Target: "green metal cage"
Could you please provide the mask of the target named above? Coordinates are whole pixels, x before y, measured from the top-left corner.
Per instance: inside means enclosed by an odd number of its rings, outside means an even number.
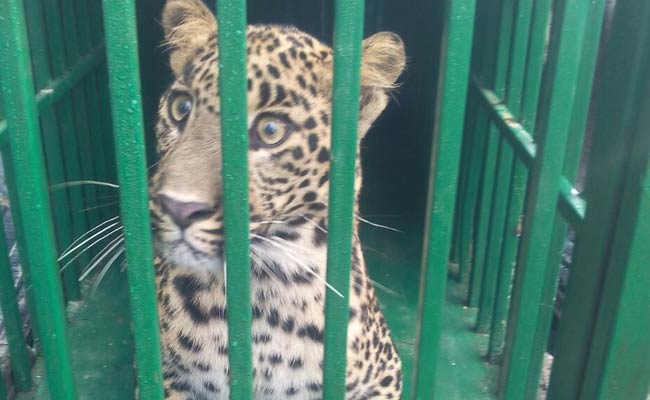
[[[351,0],[271,1],[219,0],[215,7],[219,23],[224,175],[225,209],[228,271],[233,287],[228,291],[231,400],[252,399],[251,321],[248,239],[245,31],[246,22],[292,23],[333,44],[335,57],[330,214],[327,281],[348,295],[361,36],[366,33],[390,28],[403,36],[410,60],[398,97],[364,143],[366,177],[361,206],[365,213],[404,232],[398,234],[368,226],[361,232],[371,276],[386,289],[379,297],[404,363],[405,399],[647,399],[650,377],[650,141],[650,2],[643,0],[436,0],[404,2]],[[147,190],[147,168],[153,163],[151,130],[157,98],[168,74],[161,54],[159,18],[163,0],[0,0],[0,148],[24,287],[18,291],[8,248],[0,244],[0,303],[9,356],[0,380],[0,399],[131,399],[163,399],[162,379]],[[324,399],[341,400],[345,391],[345,335],[348,317],[347,300],[326,296]],[[568,286],[557,295],[563,247],[568,235],[575,240]],[[126,250],[110,253],[109,260],[76,250],[84,246],[107,247],[123,241]],[[29,332],[17,304],[23,290],[28,307]]]

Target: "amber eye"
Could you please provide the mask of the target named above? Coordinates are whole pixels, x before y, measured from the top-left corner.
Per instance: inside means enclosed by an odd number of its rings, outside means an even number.
[[[184,122],[189,115],[192,109],[192,98],[188,94],[184,93],[176,93],[171,96],[169,108],[172,119],[177,123]]]
[[[274,146],[280,144],[285,138],[289,132],[288,124],[283,120],[274,116],[264,116],[258,120],[256,124],[256,133],[260,141],[267,146]]]

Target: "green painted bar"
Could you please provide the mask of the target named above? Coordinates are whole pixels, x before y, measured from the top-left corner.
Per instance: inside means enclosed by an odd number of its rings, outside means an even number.
[[[452,262],[458,263],[458,274],[456,278],[460,282],[465,282],[469,277],[469,265],[467,261],[470,256],[470,249],[469,242],[464,239],[469,237],[469,232],[472,218],[466,210],[476,199],[468,196],[468,192],[474,189],[475,185],[469,180],[472,175],[472,165],[475,159],[472,155],[479,146],[477,142],[481,141],[471,134],[472,130],[476,125],[478,117],[479,106],[471,90],[468,94],[467,108],[464,125],[463,136],[464,137],[461,154],[461,165],[459,169],[459,182],[456,200],[452,252]]]
[[[27,5],[25,10],[28,23],[28,31],[32,52],[32,63],[34,70],[35,85],[37,90],[46,86],[52,78],[50,67],[50,55],[44,21],[43,10],[40,3],[32,2]],[[56,112],[51,107],[40,112],[40,121],[48,181],[48,184],[64,182],[66,181]],[[56,235],[57,250],[59,254],[65,246],[71,243],[74,239],[70,220],[70,213],[66,212],[69,201],[65,191],[55,191],[50,193],[52,214],[54,218],[54,224]],[[74,301],[81,298],[78,277],[75,269],[69,268],[63,272],[64,292],[66,299]]]
[[[53,68],[53,72],[57,77],[51,81],[48,85],[36,93],[36,97],[39,111],[42,112],[61,100],[70,90],[78,85],[84,78],[98,67],[105,62],[105,50],[103,45],[98,45],[82,58],[72,67],[57,74],[54,71],[59,69],[57,60],[57,67]]]
[[[89,129],[87,133],[91,145],[92,159],[97,180],[107,182],[108,178],[106,159],[106,149],[103,148],[103,136],[110,135],[110,132],[103,132],[102,128],[101,119],[102,110],[99,107],[98,85],[95,79],[95,74],[91,73],[86,76],[84,80],[80,83],[83,88],[87,108]],[[90,16],[88,10],[87,0],[74,0],[75,15],[77,16],[77,30],[79,33],[79,49],[82,56],[92,51],[92,46],[91,39],[93,35],[93,30],[90,25]],[[107,200],[102,200],[108,196],[115,195],[114,189],[106,186],[97,186],[97,203],[92,206],[99,206],[108,202]],[[106,213],[108,210],[104,207],[100,207],[96,209],[98,216],[102,221],[113,216]]]
[[[459,180],[462,190],[459,194],[456,213],[460,214],[459,241],[459,272],[462,283],[476,276],[471,268],[472,252],[472,240],[476,207],[480,185],[481,167],[484,162],[487,126],[488,122],[487,116],[478,104],[477,97],[470,91],[468,95],[468,110],[466,114],[472,113],[472,122],[468,122],[464,130],[463,141],[468,143],[469,149],[462,157],[467,157],[467,171],[465,176],[461,176]],[[479,17],[484,14],[485,3],[478,2],[475,13],[477,17],[474,23],[478,29],[475,30],[473,41],[471,70],[477,69],[481,65],[486,63],[486,52],[481,52],[487,39],[487,26]],[[465,301],[469,302],[469,292]]]
[[[492,307],[484,303],[491,298],[496,275],[495,263],[488,263],[488,250],[492,236],[490,232],[494,213],[497,209],[505,207],[500,194],[496,191],[499,185],[499,179],[507,179],[498,169],[501,148],[498,130],[494,125],[490,124],[488,135],[488,147],[485,162],[482,171],[480,200],[476,218],[476,228],[472,245],[474,254],[472,264],[473,274],[469,291],[470,305],[474,306],[483,304],[489,307],[481,307],[490,315]],[[515,5],[513,0],[501,0],[501,4],[498,10],[498,14],[493,22],[497,30],[494,66],[494,74],[492,84],[495,92],[501,97],[505,96],[510,53]],[[489,290],[483,292],[484,287]],[[489,282],[484,282],[487,277]]]
[[[544,321],[540,321],[545,305],[543,297],[547,275],[557,272],[557,262],[553,271],[548,271],[549,257],[556,257],[551,247],[559,186],[564,160],[564,152],[570,131],[571,115],[575,99],[575,88],[581,61],[574,56],[580,53],[585,37],[587,17],[590,5],[585,2],[557,2],[553,10],[554,24],[551,34],[545,76],[545,92],[541,98],[539,125],[539,135],[545,140],[540,143],[532,170],[527,195],[523,232],[518,258],[509,322],[507,330],[503,372],[500,384],[500,397],[510,400],[534,398],[538,387],[542,352],[538,347],[540,335],[548,335],[543,331]]]
[[[474,149],[480,163],[475,163],[470,172],[469,178],[470,192],[474,192],[474,197],[467,198],[472,207],[465,205],[463,211],[467,213],[467,220],[471,221],[470,229],[464,233],[463,247],[468,248],[468,259],[470,272],[469,287],[467,295],[467,302],[470,307],[477,307],[480,299],[481,280],[483,279],[483,264],[474,262],[476,255],[474,250],[479,228],[478,224],[479,206],[482,202],[484,189],[483,170],[488,161],[489,144],[495,142],[489,140],[490,121],[486,113],[481,110],[477,117],[478,121],[472,134],[476,137],[475,141],[481,145]],[[494,80],[499,33],[498,24],[502,0],[498,0],[491,4],[479,1],[477,4],[475,25],[481,30],[475,34],[476,45],[472,50],[473,60],[471,66],[471,73],[473,78],[491,86]]]
[[[586,25],[580,54],[577,77],[575,81],[575,87],[566,86],[567,95],[574,97],[570,115],[570,126],[568,130],[567,143],[564,152],[564,161],[563,172],[574,178],[576,174],[581,152],[589,105],[591,100],[591,87],[598,51],[605,6],[605,1],[599,0],[591,3],[580,18],[586,18]],[[565,177],[562,177],[560,183],[561,195],[559,205],[560,213],[569,217],[564,220],[557,215],[554,220],[541,299],[535,337],[533,346],[534,352],[531,357],[532,363],[538,360],[531,368],[541,371],[543,354],[546,349],[553,316],[553,308],[555,296],[557,292],[557,284],[561,252],[566,239],[568,228],[567,221],[572,222],[575,229],[580,229],[583,218],[576,218],[575,214],[563,211],[580,210],[580,199],[573,187],[566,193]],[[533,382],[529,382],[529,396],[533,393]]]
[[[224,201],[225,247],[225,259],[228,278],[227,290],[229,346],[230,399],[235,400],[253,399],[252,372],[251,328],[252,324],[250,281],[248,171],[247,77],[246,29],[247,25],[246,2],[241,0],[227,2],[217,1],[219,61],[219,86],[221,105],[222,169]]]
[[[564,176],[560,181],[559,211],[570,225],[579,230],[584,220],[587,205],[585,200],[578,194],[578,190],[574,187],[571,184]]]
[[[357,133],[360,86],[361,54],[364,14],[364,0],[336,0],[334,12],[334,70],[332,102],[331,153],[329,195],[327,266],[326,281],[342,293],[342,298],[331,291],[326,291],[325,302],[324,356],[323,373],[323,398],[327,400],[337,400],[345,397],[345,382],[347,343],[347,328],[349,316],[349,287],[351,262],[355,163],[357,151]]]
[[[476,280],[482,279],[482,272],[476,269],[477,265],[473,263],[474,255],[473,246],[473,242],[476,230],[476,214],[480,200],[480,195],[482,187],[482,183],[481,179],[487,156],[489,143],[488,138],[489,126],[490,122],[487,114],[480,105],[476,105],[477,115],[475,123],[473,127],[469,127],[469,135],[473,136],[474,145],[470,155],[471,159],[468,173],[467,184],[467,188],[464,201],[461,205],[462,219],[463,226],[461,229],[461,248],[464,249],[460,254],[459,263],[466,264],[469,273],[468,282],[467,304],[471,307],[477,307],[479,298],[476,288],[481,288]],[[474,292],[471,288],[475,288]]]
[[[491,208],[492,195],[494,188],[494,182],[493,178],[496,172],[496,168],[498,153],[499,135],[492,122],[488,120],[488,128],[486,133],[484,163],[480,169],[477,208],[475,215],[473,235],[472,236],[472,246],[471,275],[468,296],[469,300],[468,303],[470,307],[477,307],[480,303],[482,294],[481,291],[483,284],[486,247],[486,243],[488,235],[489,212]]]
[[[0,304],[7,341],[9,348],[10,359],[13,375],[13,380],[18,391],[27,391],[32,387],[31,368],[26,344],[23,329],[22,319],[17,304],[18,294],[14,285],[14,281],[7,249],[5,236],[4,227],[0,223]]]
[[[0,74],[2,78],[2,91],[8,127],[12,133],[8,136],[15,176],[14,183],[20,208],[20,219],[24,225],[24,238],[38,238],[38,240],[25,240],[24,247],[29,254],[29,265],[22,265],[30,270],[30,277],[33,288],[35,318],[38,322],[48,378],[48,386],[52,397],[58,399],[76,399],[76,392],[71,367],[70,350],[63,299],[57,264],[52,222],[43,155],[32,76],[25,71],[32,71],[26,28],[23,2],[19,0],[1,0],[0,5],[5,21],[0,27],[0,37],[4,37],[5,45],[0,47]]]
[[[42,112],[61,100],[62,97],[66,95],[69,90],[77,85],[87,74],[93,70],[103,62],[105,53],[103,45],[100,45],[79,61],[78,63],[68,70],[56,73],[57,67],[53,67],[53,74],[58,77],[53,79],[44,87],[36,93],[37,104],[39,112]],[[3,137],[0,142],[0,147],[6,140],[5,136],[6,132],[6,121],[0,118],[0,133]],[[45,13],[47,21],[54,14]],[[51,60],[53,65],[58,65],[58,60]]]
[[[82,180],[97,180],[97,177],[91,153],[92,147],[89,137],[89,133],[92,127],[88,124],[88,105],[85,97],[83,85],[78,84],[71,89],[70,96],[72,104],[72,116],[74,129],[66,133],[71,136],[69,140],[77,146]],[[61,18],[64,37],[64,47],[66,58],[66,64],[69,68],[77,64],[82,57],[80,49],[80,36],[77,29],[77,20],[74,10],[74,0],[59,0],[59,11]],[[82,185],[80,189],[84,203],[84,209],[97,204],[98,189],[96,185]],[[100,222],[98,210],[91,210],[85,213],[90,226],[95,226]]]
[[[572,113],[571,132],[568,139],[565,160],[564,175],[573,183],[577,175],[583,148],[584,137],[586,132],[587,120],[592,97],[592,86],[600,45],[600,39],[604,21],[606,1],[600,0],[595,0],[589,11],[588,17],[586,37],[581,53],[581,61],[578,79],[576,83],[576,93],[578,93]]]
[[[533,137],[521,124],[517,122],[513,114],[506,106],[502,105],[502,101],[492,92],[479,86],[473,84],[470,86],[481,94],[480,98],[492,121],[496,124],[500,131],[510,143],[515,151],[517,156],[527,168],[530,168],[534,162],[537,151],[537,146]],[[585,201],[576,193],[579,191],[563,176],[560,180],[559,191],[560,210],[563,214],[574,226],[578,226],[584,218],[584,211],[586,207]]]
[[[120,188],[121,212],[125,241],[131,312],[136,349],[135,354],[140,400],[163,400],[162,372],[156,297],[154,281],[153,252],[149,216],[144,134],[143,127],[135,7],[133,1],[116,2],[109,0],[103,0],[104,18],[104,28],[106,32],[110,90],[117,152],[116,156]]]
[[[499,269],[495,294],[487,357],[490,362],[495,363],[500,362],[502,358],[510,303],[510,297],[512,289],[512,281],[516,265],[517,248],[520,236],[519,231],[522,216],[523,203],[528,175],[528,171],[520,161],[514,158],[511,171],[511,180],[508,199],[506,219],[502,234],[503,242],[498,261]]]
[[[26,237],[22,220],[22,213],[15,182],[16,178],[14,164],[10,150],[7,136],[6,146],[1,149],[2,153],[2,161],[5,173],[5,182],[11,207],[11,213],[13,222],[18,253],[25,286],[26,299],[29,309],[35,309],[36,300],[34,293],[29,265],[31,265],[29,258],[30,254],[26,249]],[[34,334],[34,347],[40,351],[40,333],[39,322],[37,318],[32,318],[32,330]]]
[[[70,92],[89,72],[105,61],[105,52],[103,46],[99,46],[69,69],[67,67],[64,35],[59,4],[54,1],[48,1],[43,3],[45,19],[50,50],[50,62],[53,76],[58,77],[48,85],[48,90],[41,90],[36,96],[40,113],[52,106],[57,113],[62,151],[63,161],[65,168],[67,181],[77,181],[84,178],[81,172],[78,151],[78,144],[74,134],[73,107]],[[72,220],[72,227],[75,239],[87,231],[88,221],[86,213],[79,211],[84,209],[83,189],[75,188],[69,188],[68,193],[69,203],[68,207]],[[77,270],[79,265],[85,265],[89,259],[87,255],[81,255],[75,264],[68,266],[66,269]]]
[[[554,300],[557,293],[558,267],[561,251],[566,240],[568,230],[570,225],[580,234],[586,205],[584,200],[578,195],[578,191],[568,182],[567,177],[573,180],[577,175],[583,149],[583,145],[587,122],[587,116],[591,102],[592,85],[599,48],[605,5],[605,1],[600,0],[594,2],[589,11],[584,42],[580,57],[580,64],[575,92],[580,94],[575,98],[575,102],[571,115],[571,124],[566,147],[562,181],[560,185],[560,200],[558,204],[558,211],[564,219],[558,215],[555,219],[552,237],[551,254],[547,262],[547,274],[545,278],[543,295],[540,303],[547,306],[541,309],[539,318],[535,346],[540,359],[547,346],[548,335],[552,322],[554,310]]]
[[[483,106],[488,113],[491,121],[495,123],[501,133],[507,139],[519,158],[529,167],[532,166],[536,151],[536,144],[530,133],[518,122],[511,111],[503,104],[503,100],[496,95],[493,91],[486,89],[475,81],[471,87],[479,93],[479,101],[482,102]]]
[[[528,55],[521,108],[520,117],[520,122],[524,130],[532,133],[531,137],[536,135],[537,129],[536,125],[541,86],[547,51],[547,46],[548,32],[551,16],[552,0],[535,0],[533,6],[528,51]]]
[[[481,294],[477,316],[476,329],[478,333],[486,333],[490,331],[493,316],[495,296],[497,288],[500,268],[499,257],[504,239],[503,234],[505,223],[509,190],[511,183],[512,165],[514,157],[513,149],[508,148],[504,139],[500,137],[500,146],[496,169],[495,183],[492,195],[492,207],[490,211],[488,234],[486,245]]]
[[[425,232],[418,315],[419,325],[417,329],[413,384],[413,399],[429,400],[433,398],[435,386],[436,368],[440,344],[442,307],[445,300],[445,285],[447,274],[447,265],[451,240],[451,226],[453,219],[463,123],[467,96],[470,68],[470,59],[476,2],[472,0],[446,0],[445,4],[443,33],[442,37],[447,38],[447,46],[442,46],[440,57],[442,61],[439,76],[433,146],[432,149],[427,212],[427,227]]]
[[[502,242],[499,256],[495,255],[487,260],[498,263],[498,273],[494,296],[487,358],[492,362],[500,361],[504,344],[506,323],[515,264],[515,257],[507,258],[503,255],[516,250],[518,243],[517,227],[523,208],[523,201],[528,172],[520,162],[514,158],[513,150],[505,154],[504,164],[509,170],[510,182],[504,210],[502,231],[494,231],[492,235],[501,237]],[[523,95],[528,55],[529,39],[533,0],[518,0],[516,4],[510,62],[507,81],[507,98],[506,103],[509,109],[514,111],[513,115],[515,119],[519,118]]]
[[[639,145],[639,149],[645,149],[645,154],[637,151],[635,163],[639,166],[638,160],[646,158],[646,165],[628,174],[629,180],[623,202],[626,206],[622,210],[625,215],[623,222],[625,226],[614,234],[614,251],[612,255],[610,269],[615,272],[614,276],[609,275],[602,299],[604,305],[599,314],[599,321],[594,329],[595,335],[592,348],[587,366],[581,399],[615,400],[642,399],[647,397],[650,378],[650,342],[646,334],[650,331],[650,297],[647,292],[650,281],[650,269],[648,265],[650,258],[650,187],[650,166],[647,162],[650,147],[647,140],[639,137],[635,142]],[[650,111],[650,104],[646,101],[643,127],[648,127]],[[646,96],[650,87],[646,85]]]
[[[475,108],[477,114],[474,123],[467,127],[467,132],[464,136],[470,135],[473,137],[466,180],[466,187],[457,212],[461,212],[460,243],[460,256],[458,261],[461,274],[461,280],[465,281],[472,278],[473,273],[470,269],[472,247],[471,244],[475,210],[478,199],[478,193],[480,186],[481,166],[484,162],[485,152],[484,150],[487,143],[487,139],[486,135],[477,135],[477,133],[486,131],[488,122],[487,114],[477,105]],[[468,304],[470,299],[468,293]],[[476,104],[478,100],[474,100]],[[485,128],[478,128],[482,126]]]
[[[557,336],[558,355],[555,360],[549,394],[555,399],[582,399],[589,394],[597,398],[611,390],[612,399],[635,398],[631,392],[626,396],[626,386],[638,394],[638,385],[647,386],[647,382],[633,382],[622,375],[636,369],[640,381],[648,372],[639,366],[637,356],[644,357],[645,346],[637,348],[613,347],[622,336],[616,337],[619,322],[614,322],[612,307],[625,307],[624,303],[630,301],[642,305],[648,299],[628,297],[626,285],[636,286],[629,279],[642,281],[647,274],[628,275],[628,268],[640,268],[629,262],[642,254],[629,252],[628,246],[632,246],[634,229],[642,229],[643,223],[634,228],[632,216],[642,200],[634,198],[648,193],[642,176],[647,173],[648,141],[647,131],[649,82],[647,72],[650,61],[647,57],[650,5],[642,0],[616,4],[601,52],[603,57],[595,83],[592,113],[595,119],[584,196],[588,203],[584,225],[600,229],[581,229],[576,243],[569,287]],[[622,311],[620,323],[645,334],[642,340],[647,341],[647,331],[643,330],[645,321],[630,319],[638,310]],[[599,382],[601,373],[604,377],[621,378],[620,385],[616,382]],[[628,337],[632,344],[639,341],[633,335]],[[616,360],[611,365],[608,360],[611,356]],[[647,269],[647,259],[642,262]],[[599,349],[594,344],[603,344]],[[616,365],[620,370],[612,371]],[[647,363],[647,357],[640,362]]]

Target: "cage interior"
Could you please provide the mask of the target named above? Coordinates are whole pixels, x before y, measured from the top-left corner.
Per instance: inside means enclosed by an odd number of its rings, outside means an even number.
[[[365,36],[380,31],[394,31],[403,38],[407,50],[408,66],[390,104],[362,143],[364,182],[361,197],[361,235],[368,267],[404,364],[405,399],[408,395],[414,350],[426,196],[440,38],[441,2],[416,1],[405,4],[374,0],[366,5]],[[128,286],[120,261],[104,272],[99,267],[81,282],[81,294],[74,294],[74,284],[65,291],[72,301],[68,308],[74,367],[79,394],[82,398],[100,393],[107,399],[129,399],[135,384],[132,337],[130,331]],[[113,154],[108,117],[107,79],[103,68],[89,78],[84,78],[83,88],[75,91],[54,112],[41,116],[41,126],[46,138],[54,120],[59,130],[53,133],[60,141],[44,142],[49,163],[50,183],[89,179],[115,183]],[[480,398],[494,394],[494,371],[473,351],[461,351],[466,347],[482,347],[482,339],[470,330],[474,313],[462,307],[460,288],[452,286],[445,310],[440,377],[437,389],[443,398]],[[162,34],[159,18],[164,1],[137,1],[143,105],[146,126],[149,165],[155,162],[153,129],[158,97],[171,77],[161,44]],[[83,232],[83,226],[92,227],[117,215],[117,188],[84,185],[63,190],[59,201],[69,209],[54,210],[55,216],[70,212],[73,222],[61,220],[56,227],[66,233],[60,238],[62,247]],[[273,1],[248,1],[249,23],[270,23],[295,25],[331,45],[333,17],[333,1],[321,0],[316,6],[297,0]],[[99,22],[97,2],[88,7],[81,2],[61,1],[63,32],[79,49],[69,57],[68,66],[97,48],[101,50],[101,23],[73,22],[74,17],[89,13],[89,21]],[[55,56],[46,21],[48,7],[26,7],[33,56],[45,66],[56,67],[48,58]],[[104,246],[112,244],[110,239],[86,255],[81,255],[71,267],[83,269],[94,262],[93,255]],[[48,84],[48,72],[35,61],[36,84],[41,88]],[[35,392],[19,394],[19,399],[46,396],[46,385],[35,385]],[[43,378],[42,360],[36,360],[36,379]],[[77,164],[68,162],[63,173],[61,155],[74,158]],[[65,154],[66,145],[77,150],[77,154]],[[74,122],[73,130],[65,122]],[[66,108],[72,106],[79,115]]]
[[[648,120],[647,37],[650,8],[645,2],[557,2],[545,0],[375,2],[366,0],[365,36],[380,31],[394,31],[404,39],[409,64],[390,103],[362,143],[363,180],[360,232],[369,273],[403,362],[404,398],[410,398],[413,372],[417,372],[419,398],[471,399],[493,398],[534,399],[544,351],[556,352],[548,398],[592,398],[623,399],[647,397],[650,345],[643,333],[647,331],[647,239],[649,235]],[[2,314],[0,398],[66,398],[99,396],[103,399],[132,399],[138,371],[144,390],[159,390],[155,351],[138,352],[140,365],[135,366],[134,348],[147,350],[158,330],[155,322],[136,330],[137,323],[155,321],[153,287],[148,287],[149,308],[138,305],[137,281],[150,283],[147,269],[124,269],[117,172],[126,188],[124,172],[142,153],[114,142],[128,143],[128,129],[113,129],[113,123],[137,130],[137,121],[111,113],[111,105],[125,113],[140,114],[128,100],[137,88],[137,70],[121,80],[117,71],[126,64],[136,65],[130,34],[104,38],[103,27],[115,33],[123,26],[114,18],[134,3],[93,0],[8,0],[1,14],[0,37],[10,44],[0,47],[0,95],[0,140],[5,188],[0,185],[0,199],[7,246],[0,246],[0,303]],[[140,71],[148,165],[155,168],[154,132],[158,98],[170,80],[159,20],[164,0],[140,0],[136,2]],[[249,0],[248,23],[292,24],[329,44],[333,35],[334,0]],[[140,234],[148,235],[145,190],[124,189],[125,217],[142,199]],[[446,298],[426,285],[442,283],[447,278]],[[441,226],[424,226],[437,215]],[[438,370],[427,368],[435,353]],[[439,155],[432,171],[430,150]],[[42,212],[49,199],[52,213]],[[554,299],[559,275],[560,297]],[[429,184],[435,194],[427,201]]]

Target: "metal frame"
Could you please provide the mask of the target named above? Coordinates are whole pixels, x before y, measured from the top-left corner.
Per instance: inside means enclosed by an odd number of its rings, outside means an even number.
[[[535,398],[551,321],[561,247],[569,226],[578,234],[570,288],[559,331],[549,399],[624,399],[645,397],[650,379],[650,343],[644,335],[649,329],[649,255],[646,243],[650,237],[650,139],[647,133],[650,104],[649,2],[638,0],[620,2],[606,14],[606,1],[499,0],[445,0],[434,122],[419,303],[412,399],[434,399],[449,258],[459,263],[458,284],[467,286],[467,304],[477,308],[476,331],[489,334],[486,360],[501,364],[498,397],[509,400]],[[0,74],[3,99],[0,109],[0,139],[21,261],[39,354],[45,365],[47,390],[53,399],[78,398],[66,317],[66,302],[80,299],[78,262],[60,275],[57,253],[108,215],[99,209],[84,215],[60,210],[83,208],[110,194],[102,187],[51,189],[52,185],[83,179],[118,180],[125,243],[139,395],[141,399],[163,399],[162,375],[147,192],[147,172],[134,1],[103,0],[103,17],[98,2],[67,0],[28,3],[21,0],[0,0],[4,23],[0,24]],[[253,398],[252,375],[248,210],[246,88],[246,1],[218,1],[223,160],[228,284],[231,399]],[[353,218],[354,175],[364,1],[335,1],[332,160],[330,186],[330,217],[327,279],[344,297],[326,294],[324,399],[344,398],[346,341],[349,283]],[[31,374],[6,247],[0,246],[0,304],[6,325],[15,387],[24,397],[38,383]],[[575,188],[589,115],[594,122],[585,193]],[[601,45],[604,17],[611,23]],[[111,109],[112,121],[99,110]],[[0,399],[8,396],[0,381]]]

